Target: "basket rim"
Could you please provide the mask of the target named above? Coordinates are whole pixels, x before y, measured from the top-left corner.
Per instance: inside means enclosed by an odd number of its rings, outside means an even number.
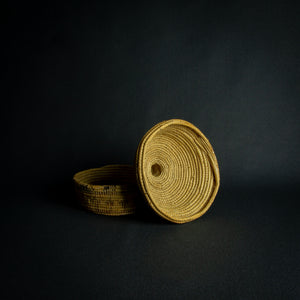
[[[96,168],[91,168],[80,171],[75,174],[74,173],[73,180],[74,182],[79,185],[84,186],[88,188],[95,189],[101,189],[106,186],[112,186],[120,188],[130,185],[128,183],[120,184],[94,184],[88,183],[77,177],[79,177],[84,174],[89,172],[103,170],[107,169],[108,171],[114,168],[118,169],[123,168],[129,168],[133,170],[134,170],[134,166],[129,164],[108,164],[110,165],[106,165]]]

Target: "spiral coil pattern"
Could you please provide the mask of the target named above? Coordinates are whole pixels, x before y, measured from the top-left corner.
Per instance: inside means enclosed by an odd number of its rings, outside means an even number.
[[[220,182],[219,170],[217,160],[213,149],[208,140],[199,129],[187,121],[176,119],[172,119],[158,124],[148,131],[140,142],[137,152],[136,161],[136,169],[137,177],[140,188],[149,204],[157,214],[170,221],[176,223],[183,223],[191,221],[203,215],[209,208],[214,200],[218,190]]]
[[[75,188],[82,206],[88,210],[98,214],[114,216],[131,214],[135,212],[136,207],[135,203],[139,195],[139,192],[136,183],[135,170],[133,166],[127,165],[109,165],[99,168],[90,169],[79,172],[74,175],[73,179],[75,183]]]

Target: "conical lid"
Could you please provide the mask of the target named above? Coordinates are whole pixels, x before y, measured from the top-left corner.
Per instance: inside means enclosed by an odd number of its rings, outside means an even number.
[[[178,119],[173,119],[159,123],[147,132],[142,139],[139,145],[136,156],[136,167],[137,181],[143,194],[149,204],[156,213],[162,217],[174,223],[183,223],[191,221],[203,215],[209,208],[213,202],[218,190],[220,182],[219,170],[217,160],[212,147],[208,140],[200,130],[192,124],[186,121]]]

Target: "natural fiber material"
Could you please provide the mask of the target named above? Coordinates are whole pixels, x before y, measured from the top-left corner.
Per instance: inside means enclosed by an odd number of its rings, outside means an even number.
[[[200,130],[190,123],[186,121],[177,119],[173,119],[159,123],[147,132],[140,142],[137,152],[136,161],[136,169],[137,177],[140,188],[149,204],[158,215],[172,222],[179,223],[183,223],[191,221],[203,215],[210,207],[218,191],[220,180],[218,164],[213,149],[208,140]]]
[[[75,187],[81,203],[86,209],[98,214],[109,215],[113,216],[130,214],[135,212],[135,207],[136,199],[140,195],[136,183],[135,170],[133,166],[127,165],[108,165],[103,167],[82,171],[74,175]]]

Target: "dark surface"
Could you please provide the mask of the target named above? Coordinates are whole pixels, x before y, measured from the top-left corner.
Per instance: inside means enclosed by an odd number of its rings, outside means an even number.
[[[5,17],[2,21],[4,60],[1,79],[2,89],[3,154],[2,169],[5,178],[1,182],[3,188],[1,218],[2,261],[0,299],[296,299],[300,299],[299,244],[299,191],[300,173],[299,148],[300,79],[299,5],[291,2],[225,2],[198,1],[186,3],[115,4],[52,1],[50,5],[14,2],[3,6]],[[183,118],[195,124],[210,139],[219,162],[221,175],[221,188],[211,209],[200,219],[184,225],[166,223],[148,211],[142,211],[134,216],[120,217],[98,216],[83,210],[76,204],[71,178],[76,171],[112,163],[133,163],[137,146],[144,133],[158,122],[169,118]]]
[[[299,212],[295,210],[296,201],[293,191],[265,187],[221,190],[214,205],[208,213],[196,221],[182,225],[166,223],[155,217],[141,215],[122,217],[98,216],[80,209],[69,202],[65,202],[68,196],[45,199],[45,195],[23,196],[21,202],[14,203],[5,210],[5,216],[1,220],[4,224],[4,263],[2,267],[5,271],[4,299],[16,298],[37,299],[186,299],[299,299]]]

